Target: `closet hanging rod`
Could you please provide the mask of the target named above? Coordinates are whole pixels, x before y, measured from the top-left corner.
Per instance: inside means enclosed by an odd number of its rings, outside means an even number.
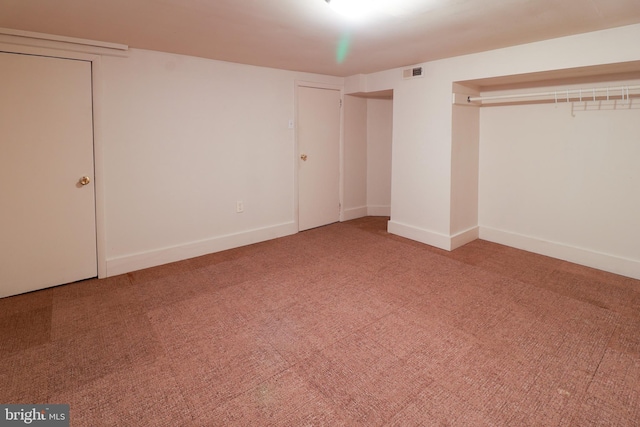
[[[491,100],[502,100],[526,98],[537,97],[551,97],[550,100],[566,100],[568,103],[571,98],[577,98],[581,101],[590,99],[595,101],[597,97],[601,97],[606,96],[608,101],[611,97],[625,99],[629,99],[629,91],[640,90],[640,84],[633,86],[605,87],[596,88],[580,89],[563,90],[544,92],[487,96],[467,96],[467,103],[475,102],[479,102]],[[605,92],[605,94],[597,95],[595,94]]]

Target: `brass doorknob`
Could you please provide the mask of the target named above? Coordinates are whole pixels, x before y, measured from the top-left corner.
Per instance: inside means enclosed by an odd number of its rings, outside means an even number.
[[[89,177],[87,176],[83,176],[79,181],[79,185],[80,183],[83,187],[84,186],[90,183],[91,181]]]
[[[305,154],[303,154],[300,156],[301,160],[306,161],[307,159],[307,155]]]

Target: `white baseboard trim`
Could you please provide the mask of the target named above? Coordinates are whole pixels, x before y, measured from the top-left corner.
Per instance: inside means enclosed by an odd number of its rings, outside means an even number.
[[[479,228],[480,227],[476,226],[457,233],[451,236],[450,250],[453,250],[465,245],[479,238]]]
[[[440,248],[448,251],[451,250],[451,237],[446,235],[432,231],[419,228],[405,224],[390,220],[387,228],[389,233],[395,234],[399,236]]]
[[[572,246],[557,242],[548,241],[529,236],[483,226],[480,226],[479,238],[496,243],[555,258],[617,274],[622,275],[636,279],[640,279],[640,261],[620,257],[591,250]]]
[[[388,232],[442,249],[451,251],[479,238],[479,227],[473,227],[450,236],[428,230],[422,229],[412,226],[394,221],[388,221]]]
[[[367,207],[367,216],[390,216],[391,212],[391,207],[388,205],[370,205],[368,206]]]
[[[107,259],[107,277],[113,276],[160,265],[230,249],[290,235],[298,232],[296,222],[282,224],[225,235],[199,241],[133,254]]]
[[[354,208],[345,209],[341,216],[341,221],[347,221],[368,216],[390,216],[390,212],[391,210],[390,206],[379,206],[375,205],[373,206],[362,206]]]
[[[341,218],[341,221],[347,221],[367,216],[367,208],[366,206],[362,206],[360,207],[345,209],[343,210]]]

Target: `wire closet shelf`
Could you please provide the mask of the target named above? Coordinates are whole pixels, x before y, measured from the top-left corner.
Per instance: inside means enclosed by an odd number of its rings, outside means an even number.
[[[539,98],[540,101],[555,101],[557,104],[559,101],[574,102],[605,100],[619,99],[629,101],[633,91],[640,91],[640,85],[633,85],[629,86],[606,87],[582,89],[570,89],[554,91],[527,93],[497,95],[483,96],[467,96],[467,103],[477,102],[481,103],[485,101],[496,101],[515,102],[532,98]]]

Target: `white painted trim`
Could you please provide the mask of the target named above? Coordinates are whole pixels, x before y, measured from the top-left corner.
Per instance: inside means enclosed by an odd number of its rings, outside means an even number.
[[[587,249],[564,244],[559,242],[548,241],[507,231],[496,229],[490,227],[480,226],[480,231],[479,236],[481,239],[559,259],[629,277],[636,279],[640,279],[640,261],[616,256]]]
[[[104,184],[105,178],[104,168],[102,127],[102,68],[100,56],[94,56],[92,63],[93,116],[94,162],[94,178],[96,221],[97,255],[98,278],[107,278],[107,265],[106,260],[107,256],[106,241],[106,217],[105,188]]]
[[[388,205],[368,205],[367,208],[367,216],[390,216],[391,212],[391,207]]]
[[[344,203],[345,185],[344,181],[345,173],[345,166],[344,131],[345,127],[344,102],[344,85],[340,85],[339,89],[340,97],[339,133],[339,185],[338,191],[339,195],[339,219],[344,222],[344,214],[343,209]]]
[[[294,174],[293,178],[294,182],[293,195],[293,216],[296,228],[299,232],[299,171],[300,167],[299,162],[300,155],[299,138],[299,134],[298,130],[299,126],[299,90],[300,84],[296,81],[294,81],[294,133],[293,148],[294,156],[293,160],[294,168]]]
[[[128,57],[128,48],[124,49],[119,49],[88,44],[83,44],[53,40],[50,38],[33,38],[0,33],[0,45],[10,46],[7,51],[11,51],[19,47],[29,48],[46,49],[52,52],[45,55],[63,58],[67,58],[73,53],[123,57]],[[53,52],[60,52],[54,54]]]
[[[347,221],[367,216],[367,211],[368,211],[366,206],[362,206],[360,207],[346,209],[343,211],[341,221]]]
[[[344,89],[344,84],[335,84],[331,83],[317,82],[301,80],[295,80],[296,87],[305,87],[323,89],[337,90],[341,92],[341,95],[343,95]]]
[[[209,254],[278,238],[298,233],[295,221],[282,224],[235,233],[164,248],[107,259],[107,273],[109,277],[125,273]]]
[[[26,54],[91,62],[92,77],[93,117],[94,174],[96,219],[96,240],[97,262],[97,273],[99,278],[107,277],[105,215],[104,172],[102,150],[103,146],[102,131],[102,117],[101,110],[102,88],[101,57],[98,55],[80,52],[75,52],[45,48],[38,46],[14,45],[3,43],[0,39],[0,51],[11,53]]]
[[[449,250],[454,250],[471,242],[479,238],[479,227],[475,226],[463,231],[457,233],[451,236],[451,249]]]
[[[394,234],[416,241],[430,245],[447,251],[451,250],[451,240],[450,236],[428,230],[422,229],[416,227],[390,220],[388,223],[388,232]]]
[[[128,45],[106,42],[76,38],[42,33],[19,30],[4,28],[0,28],[0,34],[3,35],[16,36],[26,38],[41,40],[55,41],[74,44],[120,50],[127,51]]]

